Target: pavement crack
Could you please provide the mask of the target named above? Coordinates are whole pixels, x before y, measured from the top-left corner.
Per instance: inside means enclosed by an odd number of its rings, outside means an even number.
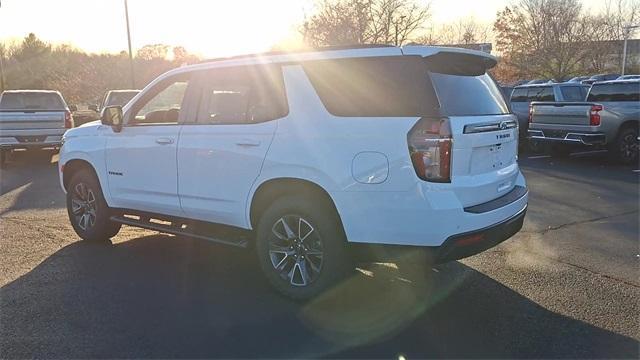
[[[639,212],[639,210],[633,210],[625,212],[611,215],[602,216],[590,219],[576,221],[548,227],[543,230],[535,231],[521,231],[521,233],[527,233],[531,234],[532,233],[543,234],[570,226],[590,223],[602,220],[633,214]]]

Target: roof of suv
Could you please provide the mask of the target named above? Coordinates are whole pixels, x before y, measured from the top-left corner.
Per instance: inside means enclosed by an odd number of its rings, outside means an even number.
[[[177,74],[193,70],[203,70],[218,67],[241,66],[275,63],[294,63],[304,61],[322,60],[346,58],[388,56],[419,55],[425,57],[432,56],[441,53],[451,53],[466,54],[481,57],[492,63],[491,67],[498,61],[495,57],[487,53],[479,51],[461,48],[410,45],[401,47],[386,45],[359,45],[357,46],[332,47],[296,52],[277,52],[258,54],[252,54],[226,58],[214,59],[195,64],[182,67],[169,71],[167,75]]]
[[[617,80],[602,81],[594,83],[594,85],[598,84],[622,84],[639,83],[640,85],[640,79],[625,79],[619,80],[621,79],[615,79]]]
[[[558,86],[563,87],[568,86],[573,87],[578,86],[589,87],[589,85],[580,83],[578,82],[564,82],[560,83],[558,82],[554,82],[556,83],[552,83],[530,84],[525,84],[516,86],[515,88],[530,88],[541,87]]]

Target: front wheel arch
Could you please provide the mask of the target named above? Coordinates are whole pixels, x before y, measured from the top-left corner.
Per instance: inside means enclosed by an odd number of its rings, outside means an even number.
[[[100,184],[101,189],[105,189],[100,182],[100,178],[92,164],[85,160],[79,159],[73,159],[68,161],[64,164],[63,171],[63,184],[65,191],[69,191],[68,187],[71,180],[74,175],[80,171],[85,169],[93,173],[93,174]]]

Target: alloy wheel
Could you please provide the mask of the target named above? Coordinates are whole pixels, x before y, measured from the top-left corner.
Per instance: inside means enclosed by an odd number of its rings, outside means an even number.
[[[94,192],[84,183],[80,182],[75,186],[71,196],[72,213],[79,228],[85,231],[95,225],[96,221],[96,200]]]
[[[314,228],[309,221],[300,216],[294,215],[286,215],[277,220],[272,227],[272,235],[269,240],[269,255],[272,266],[282,279],[293,286],[306,286],[314,282],[320,274],[323,264],[323,243],[318,233]]]
[[[630,133],[625,134],[621,142],[620,147],[620,151],[621,155],[624,160],[631,160],[635,158],[640,148],[638,142],[637,135],[632,132],[628,132]]]

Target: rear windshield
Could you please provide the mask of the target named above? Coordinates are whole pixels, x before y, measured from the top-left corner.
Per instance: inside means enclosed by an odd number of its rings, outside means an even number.
[[[511,96],[510,102],[521,102],[544,101],[555,101],[555,95],[554,97],[553,87],[548,86],[541,87],[537,86],[535,87],[529,87],[515,88]]]
[[[355,58],[306,62],[302,66],[324,105],[332,115],[348,117],[410,117],[447,115],[451,116],[501,114],[507,113],[508,109],[498,87],[492,79],[484,73],[471,76],[454,75],[446,73],[442,66],[438,68],[439,72],[429,72],[430,65],[420,56],[396,56],[390,57]],[[464,96],[472,91],[474,96]]]
[[[576,86],[564,86],[560,88],[564,101],[584,101],[586,96],[586,91],[587,93],[586,87]]]
[[[123,106],[129,102],[138,92],[113,92],[109,94],[106,104],[104,105],[107,106],[112,106],[116,105]]]
[[[4,93],[0,98],[0,110],[65,110],[66,107],[60,95],[53,93],[40,93],[36,92],[32,93],[12,93]]]
[[[499,88],[490,76],[486,74],[475,76],[471,76],[453,75],[441,73],[431,73],[431,77],[436,89],[441,108],[441,114],[449,116],[495,115],[508,113],[509,111],[502,94]]]
[[[602,102],[607,102],[618,101],[623,102],[640,101],[640,83],[634,82],[635,83],[621,84],[595,84],[592,86],[587,98],[587,101]]]

